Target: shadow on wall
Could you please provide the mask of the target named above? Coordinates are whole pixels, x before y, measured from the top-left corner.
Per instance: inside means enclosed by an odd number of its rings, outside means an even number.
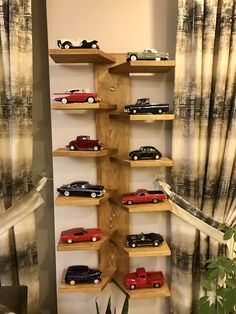
[[[5,287],[0,287],[0,314],[5,314],[9,313],[14,314],[12,313],[23,314],[27,314],[27,287],[25,286],[3,286]]]

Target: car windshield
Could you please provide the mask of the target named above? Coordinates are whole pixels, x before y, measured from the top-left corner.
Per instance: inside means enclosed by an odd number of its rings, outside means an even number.
[[[82,184],[82,186],[81,186],[83,189],[88,188],[89,184],[85,183],[87,184]]]
[[[145,239],[145,235],[142,233],[139,234],[140,239],[144,240]]]

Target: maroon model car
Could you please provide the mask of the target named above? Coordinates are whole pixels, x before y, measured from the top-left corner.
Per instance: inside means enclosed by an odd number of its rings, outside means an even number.
[[[95,242],[98,240],[100,240],[102,236],[102,232],[101,229],[97,228],[86,229],[84,228],[73,228],[71,229],[65,230],[61,232],[60,240],[63,242],[71,243],[76,242],[90,241]]]
[[[98,102],[102,99],[100,99],[98,93],[88,93],[83,90],[84,89],[78,88],[76,89],[70,89],[64,93],[53,93],[52,96],[52,100],[55,101],[59,101],[63,104],[77,102],[86,102],[91,103]]]
[[[84,135],[80,135],[74,140],[70,141],[70,142],[66,147],[73,151],[76,150],[93,150],[95,151],[100,150],[102,149],[102,145],[100,141],[98,140],[92,140],[91,141],[90,136]]]

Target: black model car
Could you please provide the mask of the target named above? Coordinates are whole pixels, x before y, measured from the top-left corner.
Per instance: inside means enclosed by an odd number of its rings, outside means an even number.
[[[137,160],[140,159],[155,159],[157,160],[161,158],[162,156],[161,152],[156,149],[155,147],[151,146],[142,146],[137,150],[131,151],[129,154],[129,159]]]
[[[92,185],[87,181],[76,181],[69,184],[62,185],[61,187],[57,189],[58,192],[66,196],[71,196],[69,195],[76,196],[90,196],[93,198],[99,197],[106,193],[105,192],[104,186],[100,185]]]
[[[77,283],[91,283],[98,284],[101,280],[102,276],[102,272],[98,269],[90,269],[88,266],[84,265],[76,265],[74,266],[69,266],[66,272],[65,279],[65,283],[67,284],[74,285]]]
[[[164,240],[162,236],[160,234],[156,233],[147,233],[149,234],[139,233],[141,234],[128,235],[126,238],[126,245],[130,247],[134,248],[137,246],[154,246],[156,247],[162,244]]]
[[[124,108],[124,112],[128,113],[129,114],[161,114],[169,111],[169,104],[151,104],[149,98],[140,98],[139,100],[138,98],[135,104],[127,105]]]
[[[98,42],[97,40],[91,40],[73,39],[63,38],[65,39],[61,39],[57,40],[57,44],[59,48],[64,49],[81,48],[88,48],[99,49]]]

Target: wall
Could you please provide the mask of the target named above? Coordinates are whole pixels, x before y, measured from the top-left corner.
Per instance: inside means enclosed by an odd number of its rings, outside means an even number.
[[[125,52],[135,50],[140,51],[147,47],[152,47],[162,51],[168,51],[172,60],[175,53],[175,41],[177,10],[177,0],[122,0],[118,1],[100,0],[72,0],[68,1],[58,0],[47,0],[48,34],[49,48],[56,48],[56,41],[60,38],[76,38],[97,39],[102,50],[106,52]],[[63,147],[78,134],[87,134],[96,138],[94,113],[90,112],[73,114],[53,111],[52,114],[53,148]],[[50,86],[51,92],[60,92],[72,87],[83,87],[89,91],[94,91],[94,70],[93,65],[67,65],[55,64],[51,59],[49,63],[50,75]],[[152,102],[173,103],[173,85],[174,75],[173,71],[167,75],[160,74],[132,75],[131,84],[131,103],[139,97],[150,97]],[[164,155],[171,156],[171,122],[157,122],[153,123],[133,122],[131,132],[131,145],[130,150],[146,144],[155,145]],[[96,183],[96,165],[93,159],[81,160],[62,158],[54,158],[54,190],[63,183],[67,183],[76,179],[87,179],[92,183]],[[55,230],[57,243],[61,230],[78,225],[89,227],[97,225],[97,211],[95,207],[84,207],[55,207]],[[147,215],[137,214],[131,214],[131,232],[136,232],[153,230],[169,237],[168,222],[168,213],[151,213]],[[95,313],[95,295],[65,295],[58,294],[58,305],[59,313],[85,313]],[[79,263],[97,267],[97,252],[57,252],[57,282],[59,283],[62,270],[70,264]],[[131,179],[132,190],[142,187],[156,189],[156,178],[169,176],[165,169],[155,169],[138,169],[132,170]],[[130,313],[142,314],[145,309],[149,313],[168,313],[168,300],[159,298],[155,299],[130,301]],[[168,259],[151,257],[147,258],[132,258],[132,268],[143,265],[150,269],[159,268],[168,273]],[[111,289],[122,302],[124,296],[120,294],[118,290],[112,283],[98,299],[101,303],[109,294]]]

